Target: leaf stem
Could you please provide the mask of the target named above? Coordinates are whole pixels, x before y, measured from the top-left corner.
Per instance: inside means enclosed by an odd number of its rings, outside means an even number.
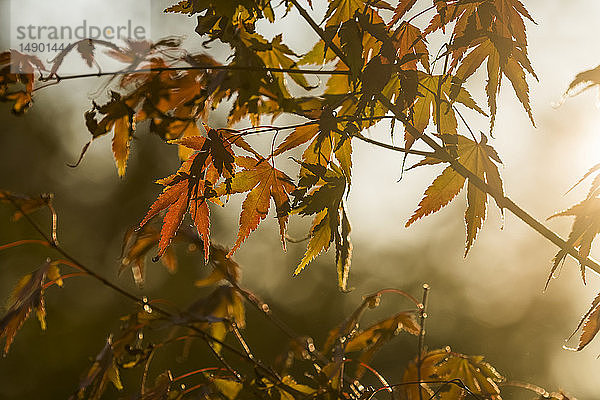
[[[50,246],[50,245],[47,241],[43,240],[33,239],[26,239],[22,240],[19,240],[2,245],[0,245],[0,251],[8,249],[13,247],[17,247],[26,244],[40,244],[46,246]]]

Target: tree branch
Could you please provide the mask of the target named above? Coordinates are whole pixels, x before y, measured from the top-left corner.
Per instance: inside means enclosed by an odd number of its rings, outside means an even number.
[[[427,305],[428,293],[430,288],[428,284],[423,284],[423,295],[421,303],[418,305],[419,311],[420,321],[418,342],[417,365],[417,380],[421,382],[421,372],[424,341],[424,337],[425,333],[424,326],[425,320],[427,316],[426,311]],[[423,400],[422,387],[420,382],[418,385],[419,391],[419,399]]]
[[[196,66],[162,67],[154,68],[147,68],[131,70],[124,70],[105,72],[90,73],[62,76],[56,74],[45,77],[41,77],[40,80],[45,82],[50,81],[60,81],[84,78],[93,77],[113,76],[130,74],[135,73],[145,73],[175,71],[200,70],[230,70],[235,71],[266,72],[298,73],[312,75],[350,75],[350,71],[338,70],[319,70],[307,69],[285,68],[242,66],[220,65],[198,65]]]
[[[408,154],[411,154],[423,156],[435,158],[439,158],[436,152],[430,152],[410,149],[402,147],[399,147],[391,145],[368,138],[359,133],[351,136],[358,139],[371,144],[391,150]]]
[[[487,184],[471,171],[464,166],[456,159],[446,152],[447,151],[428,135],[420,133],[407,119],[399,108],[384,96],[380,94],[377,99],[395,115],[397,119],[403,123],[407,132],[417,139],[421,139],[434,150],[438,158],[450,164],[454,170],[467,179],[479,189],[488,194],[494,199],[500,208],[507,209],[537,232],[570,255],[586,267],[600,275],[600,264],[591,258],[581,256],[577,250],[563,239],[528,213],[510,199],[496,189]]]

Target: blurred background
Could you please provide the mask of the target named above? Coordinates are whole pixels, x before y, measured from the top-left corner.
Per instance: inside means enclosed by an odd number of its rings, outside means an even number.
[[[600,343],[597,339],[579,354],[561,349],[600,287],[599,277],[589,272],[587,286],[582,285],[577,264],[567,259],[559,277],[542,293],[556,248],[508,212],[503,217],[493,203],[489,204],[488,218],[470,254],[464,259],[464,191],[443,211],[403,228],[430,183],[443,169],[437,166],[408,171],[401,177],[402,155],[355,141],[353,183],[348,200],[354,250],[350,280],[353,291],[344,295],[337,290],[333,253],[322,255],[297,277],[291,276],[305,249],[305,243],[289,244],[287,253],[282,252],[272,214],[235,255],[243,270],[242,284],[269,303],[274,312],[300,333],[322,344],[329,330],[349,315],[365,295],[386,287],[400,288],[420,298],[423,282],[431,285],[426,342],[430,350],[448,345],[465,354],[482,355],[509,379],[530,382],[552,390],[562,388],[580,399],[597,398],[600,388],[598,370]],[[141,296],[172,299],[182,308],[205,293],[193,287],[194,280],[206,274],[198,255],[188,254],[183,246],[176,248],[181,259],[178,273],[170,276],[160,264],[148,263],[146,289],[136,288],[129,273],[117,274],[122,239],[126,229],[139,222],[161,189],[152,182],[173,172],[179,165],[176,148],[141,130],[135,138],[125,178],[119,179],[112,158],[109,135],[94,142],[79,168],[68,168],[89,138],[83,117],[103,82],[95,78],[65,82],[37,93],[33,108],[24,117],[11,116],[8,105],[0,105],[0,189],[32,194],[53,191],[59,216],[59,239],[66,249],[96,271]],[[586,183],[565,195],[566,191],[592,166],[600,161],[600,116],[595,89],[555,107],[575,74],[600,63],[600,53],[595,39],[600,3],[586,1],[530,0],[524,3],[538,24],[528,24],[529,54],[540,81],[529,80],[536,127],[532,126],[506,79],[498,100],[499,111],[492,143],[505,163],[502,171],[507,195],[541,221],[582,199],[587,189]],[[132,304],[89,278],[73,278],[62,289],[52,288],[47,291],[48,331],[42,332],[33,317],[25,323],[6,358],[0,361],[0,399],[67,398],[111,331],[119,330],[118,316],[134,311]],[[19,278],[42,264],[49,250],[31,245],[0,252],[0,298],[6,298]],[[400,381],[406,362],[416,356],[417,338],[401,334],[371,363],[392,382]],[[186,49],[201,50],[202,41],[194,35],[195,18],[160,14],[169,1],[152,2],[152,36],[186,35]],[[286,340],[262,320],[262,316],[248,308],[247,341],[269,363]],[[308,50],[316,40],[294,10],[285,25],[260,25],[259,31],[270,37],[283,30],[284,41],[299,54]],[[214,241],[230,247],[235,240],[241,198],[233,198],[225,209],[213,209],[211,221]],[[12,207],[0,204],[0,244],[39,237],[25,221],[11,222]],[[381,308],[366,316],[367,323],[412,306],[400,297],[392,294],[383,297]],[[168,366],[176,376],[204,363],[197,358],[176,361],[158,359],[149,372],[153,377]],[[469,89],[480,105],[485,105],[485,73],[481,71],[471,79]],[[572,221],[563,217],[546,223],[565,238]],[[488,121],[468,112],[464,114],[475,131],[488,131]],[[1,14],[0,49],[9,48],[7,12]],[[308,223],[292,217],[289,235],[302,238]],[[389,124],[370,129],[369,137],[389,141]],[[209,117],[213,127],[224,126],[226,113],[222,110]],[[326,2],[313,0],[317,21],[325,13]],[[48,227],[48,217],[43,210],[34,217]],[[252,144],[268,146],[272,138],[257,138]],[[533,398],[532,393],[515,392],[514,398]],[[223,61],[223,48],[210,51]],[[210,357],[197,345],[197,357]],[[119,397],[111,386],[106,398]],[[428,23],[427,15],[417,20],[421,25]],[[410,157],[407,166],[419,159]],[[276,122],[285,125],[285,117]]]

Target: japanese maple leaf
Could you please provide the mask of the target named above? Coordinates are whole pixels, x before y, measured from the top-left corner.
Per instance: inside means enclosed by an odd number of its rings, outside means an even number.
[[[130,151],[130,143],[133,137],[135,131],[136,121],[135,112],[133,108],[137,102],[137,98],[133,97],[123,97],[117,92],[111,91],[111,100],[103,105],[99,105],[93,102],[93,109],[85,112],[86,125],[92,136],[92,140],[104,135],[109,132],[113,131],[112,149],[118,172],[120,177],[124,176]],[[103,114],[103,118],[98,122],[96,117]]]
[[[463,136],[458,136],[458,146],[459,162],[483,181],[495,189],[498,193],[503,194],[503,184],[496,163],[502,163],[494,148],[487,144],[486,136],[482,135],[482,140],[478,143]],[[426,190],[423,198],[419,204],[418,208],[407,222],[407,227],[422,217],[438,211],[456,197],[464,186],[467,179],[454,170],[451,166],[448,166],[433,182]],[[465,214],[465,219],[467,235],[465,251],[465,257],[470,249],[486,217],[488,195],[480,189],[473,183],[469,181],[467,187],[467,208]],[[434,164],[440,162],[430,159],[426,159],[415,166]]]
[[[250,191],[242,204],[242,211],[240,215],[238,236],[235,244],[229,253],[229,257],[238,249],[251,232],[255,230],[268,213],[272,198],[275,205],[277,218],[279,223],[281,240],[285,250],[285,232],[289,213],[291,209],[289,198],[290,193],[294,190],[295,186],[287,175],[273,167],[267,160],[248,157],[236,157],[236,164],[242,167],[242,171],[236,173],[231,183],[231,190],[227,193],[241,193]]]
[[[405,383],[421,380],[436,380],[449,381],[453,379],[460,381],[462,385],[450,385],[444,390],[434,392],[431,383],[422,385],[421,389],[416,385],[407,385],[402,388],[402,398],[413,399],[419,399],[419,390],[429,398],[438,398],[442,400],[467,399],[469,392],[474,397],[492,400],[501,400],[498,384],[506,379],[488,363],[484,361],[482,356],[468,356],[453,352],[448,346],[444,349],[433,350],[422,355],[420,361],[415,360],[410,363],[404,374],[403,379]]]
[[[442,134],[446,146],[452,143],[449,135],[457,135],[458,124],[454,109],[452,106],[455,101],[484,115],[487,115],[476,103],[466,89],[460,87],[458,92],[451,99],[451,90],[452,88],[450,76],[430,75],[418,72],[419,83],[418,90],[419,95],[412,106],[412,117],[413,125],[419,132],[423,133],[428,126],[432,117],[434,123]],[[407,147],[411,147],[416,139],[407,133],[405,138]],[[440,98],[439,113],[437,109],[438,105],[436,99],[439,93]],[[455,140],[453,147],[456,147]]]
[[[527,46],[526,29],[523,18],[535,22],[520,0],[493,0],[489,1],[477,0],[452,3],[450,4],[440,4],[446,2],[439,2],[438,12],[432,19],[425,31],[426,35],[456,20],[452,35],[460,44],[473,41],[488,32],[493,32],[506,38],[512,38],[522,46]],[[461,48],[454,43],[453,53],[455,60],[459,58],[466,48]]]
[[[389,23],[390,26],[392,26],[402,19],[405,14],[415,5],[416,1],[417,0],[400,0],[398,4],[394,10],[394,14],[390,22]]]
[[[272,156],[276,156],[311,141],[309,145],[305,150],[302,156],[304,162],[310,164],[317,164],[325,166],[330,162],[333,153],[339,162],[348,180],[350,181],[352,165],[352,148],[350,138],[342,132],[343,127],[343,123],[338,123],[331,112],[325,110],[319,115],[319,124],[310,124],[299,126],[291,133],[286,138],[274,151]],[[305,175],[302,171],[300,175]]]
[[[198,231],[204,243],[205,258],[208,262],[210,241],[209,237],[209,210],[207,201],[215,201],[216,193],[214,186],[221,177],[225,179],[225,185],[229,187],[234,169],[234,155],[226,131],[219,131],[207,127],[208,137],[198,136],[184,138],[176,142],[197,151],[186,160],[176,174],[159,181],[165,187],[140,224],[142,228],[149,220],[160,212],[166,210],[161,231],[157,260],[163,255],[176,233],[186,213],[190,214]]]
[[[144,284],[145,278],[145,259],[147,254],[160,240],[160,232],[153,226],[147,224],[141,229],[136,229],[130,228],[126,233],[124,238],[119,273],[120,274],[126,269],[131,269],[135,283],[141,288]],[[174,273],[177,268],[177,259],[173,249],[168,248],[162,258],[162,264],[167,268],[170,273]]]
[[[483,63],[487,58],[487,68],[488,78],[486,89],[491,116],[490,129],[493,129],[497,107],[496,102],[496,96],[500,89],[501,79],[503,75],[509,79],[518,98],[534,126],[535,125],[529,100],[529,89],[525,72],[527,72],[537,79],[536,75],[524,49],[510,39],[499,37],[492,37],[484,40],[465,56],[461,62],[452,81],[451,98],[456,95],[460,87]]]
[[[341,168],[332,162],[327,169],[319,164],[302,163],[302,170],[298,189],[294,192],[295,200],[294,212],[304,216],[315,215],[309,233],[307,249],[299,265],[295,270],[294,275],[298,274],[315,258],[321,253],[328,250],[331,243],[335,242],[337,273],[338,271],[338,286],[342,291],[346,291],[352,252],[352,245],[350,239],[351,227],[343,200],[343,196],[348,186],[347,179]]]

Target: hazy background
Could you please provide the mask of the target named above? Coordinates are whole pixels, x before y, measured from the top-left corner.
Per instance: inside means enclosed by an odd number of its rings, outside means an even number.
[[[426,344],[431,349],[451,344],[454,350],[468,354],[482,354],[508,378],[538,384],[550,390],[562,388],[581,399],[596,398],[600,392],[598,370],[600,343],[594,342],[579,354],[560,348],[600,288],[600,279],[589,272],[587,286],[582,285],[576,264],[568,259],[558,280],[553,280],[547,293],[541,293],[556,248],[509,213],[502,218],[494,204],[490,204],[487,221],[468,257],[464,259],[464,192],[444,210],[405,229],[404,224],[417,205],[426,187],[442,168],[434,167],[407,172],[399,183],[402,156],[355,141],[353,183],[348,202],[353,231],[354,253],[350,281],[355,290],[345,295],[337,290],[332,253],[319,257],[297,279],[291,276],[305,249],[305,244],[290,244],[287,253],[282,253],[274,219],[269,217],[238,252],[236,258],[243,267],[243,284],[269,302],[276,313],[300,333],[313,336],[320,345],[328,330],[347,316],[360,302],[362,296],[385,287],[397,287],[420,297],[423,282],[431,285]],[[184,254],[178,274],[170,277],[160,265],[148,263],[146,291],[135,289],[128,273],[116,277],[122,235],[129,226],[138,223],[161,188],[151,182],[172,172],[178,165],[175,147],[164,145],[159,138],[141,131],[133,143],[126,178],[118,179],[107,136],[94,142],[80,168],[68,168],[89,138],[82,116],[101,84],[100,80],[70,81],[38,93],[33,108],[23,117],[12,116],[5,104],[0,113],[0,188],[25,193],[55,192],[59,218],[59,237],[63,246],[90,267],[141,295],[174,299],[182,307],[203,293],[191,286],[204,272],[198,265],[198,258]],[[524,2],[538,25],[528,24],[529,54],[541,82],[530,79],[531,101],[537,126],[533,129],[506,79],[498,100],[499,108],[493,144],[504,161],[503,175],[507,194],[540,221],[582,199],[587,188],[585,184],[565,196],[565,192],[592,166],[600,161],[600,122],[596,89],[554,108],[576,72],[595,67],[600,60],[597,36],[600,3],[585,1],[535,1]],[[108,333],[118,329],[118,316],[135,310],[131,304],[88,278],[68,280],[64,288],[47,290],[48,330],[42,333],[36,321],[29,320],[18,335],[7,358],[0,361],[0,398],[66,398],[76,387],[80,375],[101,348]],[[32,246],[0,252],[0,297],[7,297],[14,284],[24,274],[38,267],[48,254],[46,250]],[[372,364],[392,382],[400,381],[403,365],[416,354],[416,338],[401,334]],[[175,34],[187,34],[187,49],[201,49],[201,41],[194,36],[195,18],[159,13],[169,2],[154,1],[152,33],[155,38]],[[248,343],[268,362],[283,338],[263,322],[261,316],[249,310]],[[213,240],[229,246],[235,241],[240,198],[212,213]],[[292,21],[280,26],[260,26],[267,35],[284,28],[284,41],[299,53],[308,50],[316,38],[292,10]],[[2,204],[0,211],[0,244],[38,236],[25,222],[10,223],[11,207]],[[151,371],[151,378],[168,366],[176,375],[215,362],[196,359],[180,364],[159,359]],[[384,297],[382,308],[366,318],[372,321],[411,306],[400,297]],[[485,74],[481,71],[471,79],[470,88],[480,105],[485,105]],[[547,222],[551,228],[566,237],[571,221],[565,218]],[[7,14],[1,12],[0,48],[8,48]],[[300,238],[306,231],[306,223],[292,217],[290,233]],[[388,124],[369,131],[371,137],[389,141]],[[466,113],[475,130],[487,131],[488,121]],[[223,113],[211,116],[213,126],[224,126]],[[323,2],[316,0],[315,13],[319,20],[325,10]],[[42,224],[48,220],[42,211],[37,217]],[[117,396],[111,387],[108,397]],[[425,25],[427,17],[416,20]]]

